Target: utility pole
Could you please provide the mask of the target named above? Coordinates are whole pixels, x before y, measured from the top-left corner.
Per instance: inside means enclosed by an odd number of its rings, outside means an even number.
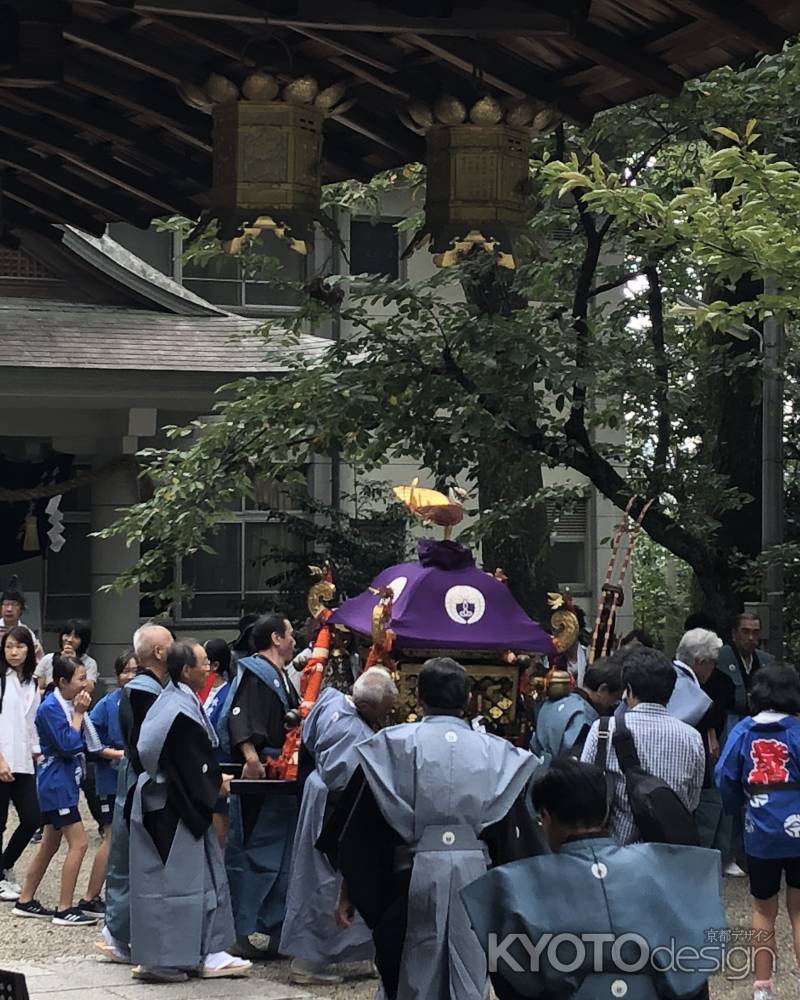
[[[784,451],[783,447],[785,327],[772,316],[764,321],[763,338],[762,461],[762,551],[772,546],[782,544],[784,540]],[[763,598],[769,614],[767,649],[780,660],[783,656],[783,621],[784,575],[782,562],[778,561],[765,572]],[[767,294],[776,294],[775,284],[767,280],[764,287]]]

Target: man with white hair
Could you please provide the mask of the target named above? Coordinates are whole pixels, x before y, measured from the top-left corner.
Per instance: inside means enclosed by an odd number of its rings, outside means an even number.
[[[675,669],[691,673],[708,700],[708,709],[693,724],[702,736],[706,758],[703,784],[699,804],[694,814],[701,845],[721,851],[724,871],[728,876],[743,876],[743,872],[733,859],[731,847],[732,839],[732,818],[723,812],[720,794],[714,782],[714,766],[719,755],[726,724],[727,707],[731,704],[733,693],[731,680],[716,668],[723,642],[715,632],[701,628],[695,628],[685,633],[677,647]],[[684,690],[683,704],[690,703],[685,692],[690,689],[687,681]]]
[[[704,691],[702,685],[706,683],[711,675],[722,643],[716,634],[704,629],[694,629],[684,634],[678,645],[674,662],[676,682],[673,694],[667,706],[667,710],[669,714],[694,727],[698,725],[711,707],[711,699]]]
[[[354,685],[352,699],[333,687],[325,688],[302,727],[303,748],[314,758],[315,768],[306,781],[293,849],[292,864],[280,952],[292,956],[290,980],[299,984],[340,984],[344,978],[335,968],[336,964],[372,960],[374,951],[371,932],[359,918],[349,929],[337,926],[334,916],[341,880],[326,858],[315,846],[321,834],[327,805],[343,791],[359,763],[356,746],[379,730],[386,722],[397,701],[397,689],[388,672],[379,666],[360,674]]]
[[[137,744],[144,719],[161,693],[168,677],[166,657],[174,636],[162,625],[149,623],[140,627],[133,635],[133,646],[139,666],[136,676],[122,689],[119,707],[119,723],[125,751],[119,765],[106,888],[106,909],[102,940],[96,943],[96,949],[114,962],[130,963],[129,854],[129,832],[125,817],[125,806],[143,769],[137,750]]]

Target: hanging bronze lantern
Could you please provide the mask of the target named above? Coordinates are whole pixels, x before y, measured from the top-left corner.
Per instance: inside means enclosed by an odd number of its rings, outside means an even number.
[[[437,266],[448,266],[455,263],[459,255],[478,245],[498,255],[498,263],[506,267],[515,267],[514,252],[516,240],[525,225],[526,218],[524,189],[529,172],[529,132],[498,123],[494,124],[468,124],[436,127],[427,132],[427,191],[424,229],[431,237],[431,247]]]
[[[525,196],[529,174],[530,140],[536,128],[533,123],[539,103],[530,99],[502,105],[492,97],[481,97],[465,115],[465,107],[453,97],[439,98],[432,109],[418,101],[409,107],[408,117],[411,126],[425,134],[427,147],[427,191],[424,225],[413,239],[404,257],[427,242],[438,267],[453,265],[461,255],[478,246],[495,255],[499,265],[515,268],[515,245],[526,224]]]
[[[210,208],[199,226],[217,219],[219,237],[226,251],[237,253],[244,240],[269,232],[300,254],[306,254],[313,242],[314,222],[320,222],[327,230],[331,226],[320,207],[322,173],[322,127],[325,118],[342,99],[344,87],[335,85],[320,92],[318,82],[309,76],[287,82],[279,97],[277,81],[271,75],[257,69],[243,82],[241,90],[231,81],[217,73],[211,75],[202,89],[208,100],[214,123],[214,166]]]
[[[214,183],[211,201],[211,214],[218,219],[218,235],[229,253],[238,250],[244,238],[256,236],[263,231],[271,231],[298,252],[306,253],[313,240],[313,223],[320,210],[322,125],[325,115],[321,108],[278,101],[262,102],[231,101],[214,106]]]

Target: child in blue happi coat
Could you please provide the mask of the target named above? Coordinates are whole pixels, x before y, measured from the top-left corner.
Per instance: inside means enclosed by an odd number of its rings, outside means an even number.
[[[35,718],[42,756],[37,773],[37,792],[43,823],[43,837],[38,851],[29,865],[21,895],[13,910],[16,916],[46,919],[61,926],[79,926],[96,923],[96,917],[73,906],[75,886],[88,844],[87,837],[78,808],[80,785],[85,769],[85,751],[98,753],[103,748],[87,715],[90,703],[86,666],[75,658],[57,654],[53,661],[53,680]],[[58,908],[54,911],[46,908],[33,897],[60,846],[63,834],[68,846],[62,872]]]
[[[101,894],[106,877],[116,794],[119,762],[124,755],[124,744],[119,723],[119,708],[122,689],[136,674],[138,662],[133,649],[128,649],[117,658],[114,667],[118,687],[100,700],[91,711],[89,717],[104,748],[99,754],[93,755],[95,760],[95,791],[98,799],[103,839],[94,859],[85,896],[78,902],[78,908],[87,913],[103,914],[105,907]]]
[[[204,708],[212,726],[215,730],[219,717],[228,695],[232,679],[236,671],[236,664],[230,648],[223,638],[212,638],[205,643],[204,647],[210,663],[212,683],[204,703]],[[224,852],[228,826],[228,798],[220,796],[214,808],[213,824],[219,838],[221,846]],[[218,748],[216,752],[219,764],[225,762],[223,752]]]
[[[745,825],[745,847],[752,900],[752,925],[755,942],[755,969],[754,1000],[773,1000],[774,934],[782,875],[786,876],[786,905],[792,928],[796,960],[800,967],[800,718],[800,677],[791,666],[772,664],[754,673],[750,695],[750,716],[743,719],[732,730],[715,770],[715,774],[725,810],[736,814],[746,802]]]

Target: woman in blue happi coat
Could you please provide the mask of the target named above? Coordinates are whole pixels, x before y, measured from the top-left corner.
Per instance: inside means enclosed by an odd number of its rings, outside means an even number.
[[[740,812],[746,802],[744,841],[752,902],[752,926],[757,945],[754,956],[754,1000],[773,1000],[772,976],[775,951],[774,934],[782,878],[785,873],[787,910],[792,927],[796,961],[800,966],[800,718],[800,679],[794,667],[770,663],[754,674],[749,698],[751,715],[738,722],[731,732],[716,767],[715,774],[724,809],[730,813]]]
[[[39,737],[42,757],[37,773],[37,792],[43,823],[42,842],[28,869],[21,895],[13,911],[16,916],[50,919],[55,924],[69,926],[93,924],[97,918],[73,906],[75,886],[88,845],[87,837],[78,808],[81,781],[85,772],[85,751],[96,753],[104,749],[87,715],[90,704],[86,666],[76,659],[58,654],[53,661],[53,682],[37,713],[35,722]],[[69,848],[63,863],[58,908],[54,911],[46,908],[33,897],[60,846],[63,834]]]
[[[213,682],[203,703],[208,719],[215,730],[230,690],[232,678],[236,672],[236,663],[230,648],[223,638],[213,638],[205,642],[204,647],[210,663]],[[213,823],[224,852],[228,826],[229,804],[228,797],[220,796],[214,808]],[[216,753],[218,763],[224,763],[224,755],[218,747]]]
[[[78,907],[85,912],[104,913],[106,907],[100,895],[106,878],[118,779],[119,764],[124,755],[124,743],[119,720],[119,711],[122,688],[137,674],[138,662],[133,649],[128,649],[116,658],[114,668],[118,687],[106,695],[94,706],[89,716],[104,749],[95,755],[95,789],[99,805],[103,840],[95,855],[85,896],[79,902]]]

